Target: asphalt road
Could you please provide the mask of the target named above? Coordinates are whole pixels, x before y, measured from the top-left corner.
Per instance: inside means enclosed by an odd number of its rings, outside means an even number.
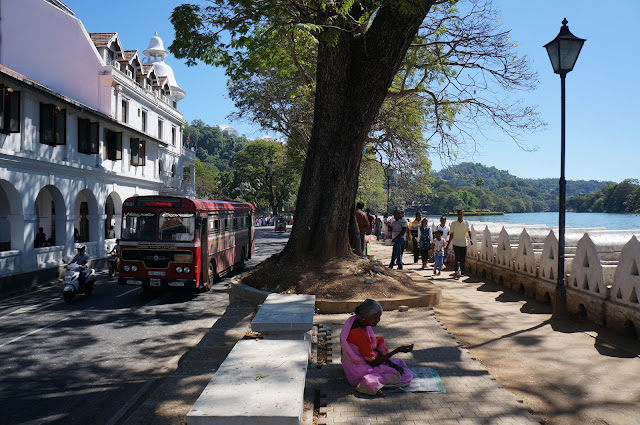
[[[77,296],[70,305],[63,302],[61,284],[0,301],[0,424],[117,424],[131,407],[142,402],[157,381],[174,370],[179,359],[192,347],[196,345],[207,331],[225,311],[228,305],[228,275],[208,293],[179,290],[162,293],[144,294],[139,287],[118,285],[116,279],[109,280],[105,271],[98,275],[96,288],[90,297]],[[283,248],[289,234],[275,233],[273,227],[256,228],[256,252],[246,266],[250,268]]]

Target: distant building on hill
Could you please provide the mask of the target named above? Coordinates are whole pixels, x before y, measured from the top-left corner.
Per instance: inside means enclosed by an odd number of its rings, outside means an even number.
[[[177,83],[172,70],[163,60],[168,54],[157,34],[152,37],[143,59],[138,50],[125,50],[117,33],[88,33],[73,12],[59,0],[0,0],[0,196],[0,292],[9,286],[7,276],[52,269],[74,252],[74,230],[92,258],[103,258],[115,240],[108,238],[110,226],[114,226],[116,237],[120,236],[122,201],[130,196],[159,194],[195,196],[195,151],[182,145],[182,133],[185,122],[177,108],[186,93]],[[36,247],[34,242],[40,226],[49,240],[45,247]]]

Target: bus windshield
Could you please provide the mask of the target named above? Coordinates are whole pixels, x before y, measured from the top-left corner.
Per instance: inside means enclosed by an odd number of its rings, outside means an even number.
[[[128,213],[125,213],[122,237],[123,240],[136,241],[151,241],[155,240],[156,228],[156,214],[152,212],[132,212]]]
[[[183,213],[161,212],[159,218],[159,226],[158,239],[164,242],[168,242],[172,241],[181,242],[193,241],[195,236],[195,213]]]

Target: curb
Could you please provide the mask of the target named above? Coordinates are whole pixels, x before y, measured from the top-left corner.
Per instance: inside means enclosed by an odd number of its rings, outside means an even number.
[[[441,289],[438,288],[431,284],[432,288],[425,288],[425,293],[416,296],[399,298],[379,299],[377,300],[382,306],[384,310],[397,310],[400,306],[415,307],[431,307],[439,305],[441,300]],[[237,278],[233,278],[230,283],[230,301],[236,298],[242,299],[253,305],[258,305],[262,304],[271,292],[259,290],[242,283]],[[362,303],[362,300],[320,300],[316,299],[315,306],[316,313],[323,314],[353,313],[356,307]],[[429,283],[428,279],[421,276],[417,273],[412,273],[414,281],[418,283]]]

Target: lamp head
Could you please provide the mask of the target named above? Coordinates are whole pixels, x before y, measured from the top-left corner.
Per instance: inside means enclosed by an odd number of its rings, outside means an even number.
[[[566,74],[572,70],[576,62],[582,47],[586,39],[582,39],[575,36],[570,32],[567,24],[568,22],[565,17],[562,22],[562,26],[559,33],[556,38],[544,46],[547,50],[554,72],[558,74]]]

